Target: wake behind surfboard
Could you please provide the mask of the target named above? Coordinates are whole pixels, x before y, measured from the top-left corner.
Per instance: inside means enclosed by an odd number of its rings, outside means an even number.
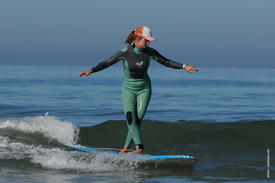
[[[170,165],[174,165],[191,166],[195,164],[197,160],[195,157],[187,155],[159,155],[139,154],[130,154],[132,155],[124,154],[120,154],[117,152],[110,150],[96,148],[83,146],[81,145],[76,145],[68,144],[69,147],[83,152],[90,152],[101,153],[105,153],[118,156],[126,156],[130,157],[130,156],[143,162],[150,163],[154,163]]]

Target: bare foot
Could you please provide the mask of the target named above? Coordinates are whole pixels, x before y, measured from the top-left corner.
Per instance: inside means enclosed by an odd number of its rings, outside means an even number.
[[[126,149],[124,149],[119,152],[120,154],[124,154],[128,153],[128,150]]]
[[[125,154],[129,152],[129,150],[127,146],[123,146],[125,147],[120,151],[120,154]]]
[[[139,154],[143,153],[144,149],[137,149],[133,151],[126,154]]]

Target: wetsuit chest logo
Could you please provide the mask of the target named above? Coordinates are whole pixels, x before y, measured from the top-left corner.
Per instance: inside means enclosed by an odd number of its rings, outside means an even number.
[[[142,66],[144,63],[144,61],[137,61],[136,64],[138,67],[142,67]]]

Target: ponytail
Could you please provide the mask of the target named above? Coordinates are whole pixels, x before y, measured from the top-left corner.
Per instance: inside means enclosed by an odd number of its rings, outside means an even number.
[[[125,41],[126,44],[131,44],[134,40],[136,38],[135,35],[135,30],[133,30],[128,36],[126,40]]]

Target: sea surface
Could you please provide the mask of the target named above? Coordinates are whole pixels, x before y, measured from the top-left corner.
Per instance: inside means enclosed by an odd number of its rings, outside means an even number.
[[[175,70],[158,65],[152,64],[149,70],[153,89],[151,101],[141,127],[146,154],[183,154],[195,156],[199,161],[192,167],[166,165],[164,167],[144,165],[136,157],[126,156],[116,156],[106,153],[90,153],[80,152],[69,148],[65,144],[78,144],[94,147],[119,149],[123,147],[126,136],[127,130],[121,99],[121,90],[123,79],[123,72],[122,63],[116,65],[88,77],[78,78],[78,72],[89,69],[89,66],[16,66],[0,65],[0,182],[26,182],[41,183],[47,182],[70,183],[79,182],[83,183],[94,182],[106,183],[121,182],[171,183],[188,182],[275,182],[275,69],[211,68],[201,68],[198,73],[190,74],[182,70]]]

